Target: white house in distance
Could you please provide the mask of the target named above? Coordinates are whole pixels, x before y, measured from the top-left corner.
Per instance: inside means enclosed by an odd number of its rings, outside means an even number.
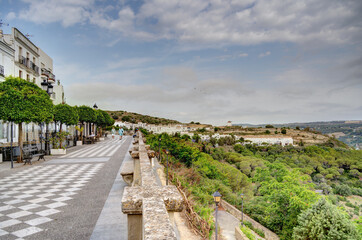
[[[266,144],[273,145],[275,144],[283,146],[292,145],[293,145],[293,139],[292,137],[284,136],[242,136],[244,139],[246,145],[249,142],[253,144],[262,145],[266,143]]]

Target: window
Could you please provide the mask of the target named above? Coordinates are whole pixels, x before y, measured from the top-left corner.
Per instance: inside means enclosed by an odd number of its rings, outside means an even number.
[[[19,78],[22,78],[22,72],[23,71],[19,70]]]
[[[37,82],[36,81],[35,77],[33,77],[33,83]]]
[[[28,82],[30,79],[30,78],[29,74],[27,74],[26,79]]]

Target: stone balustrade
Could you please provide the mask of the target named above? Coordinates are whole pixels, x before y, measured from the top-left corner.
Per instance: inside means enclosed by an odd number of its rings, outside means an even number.
[[[122,210],[128,217],[128,240],[138,240],[145,239],[149,240],[176,239],[176,234],[174,230],[173,216],[173,212],[177,212],[182,211],[184,203],[182,197],[175,186],[171,185],[167,186],[160,186],[157,181],[156,177],[152,168],[150,157],[154,157],[154,151],[151,151],[149,146],[145,145],[141,133],[139,133],[140,136],[134,139],[134,146],[131,148],[130,153],[133,159],[132,163],[128,162],[124,162],[121,172],[122,177],[129,186],[125,187],[122,200]]]

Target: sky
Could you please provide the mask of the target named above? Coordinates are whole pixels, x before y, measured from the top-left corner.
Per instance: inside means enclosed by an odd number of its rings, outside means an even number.
[[[217,125],[224,125],[228,122],[257,124],[341,120],[362,120],[362,0],[160,0],[118,0],[0,0],[0,19],[10,25],[1,27],[5,33],[11,33],[11,27],[16,27],[53,59],[56,78],[64,85],[67,104],[73,105],[86,105],[91,106],[95,103],[103,110],[121,110],[178,120],[182,122],[196,121]]]

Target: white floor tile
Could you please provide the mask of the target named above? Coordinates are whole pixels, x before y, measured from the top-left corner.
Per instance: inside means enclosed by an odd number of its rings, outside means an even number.
[[[9,220],[5,220],[7,221],[0,222],[0,229],[3,228],[4,228],[15,225],[21,223],[21,221],[15,219],[11,219]]]
[[[7,216],[11,218],[19,218],[25,216],[31,215],[32,213],[33,212],[24,211],[20,211],[18,212],[17,212],[6,215]]]
[[[27,224],[32,226],[36,226],[41,224],[54,220],[46,217],[38,217],[40,218],[36,218],[25,222]]]
[[[36,208],[40,207],[43,205],[35,204],[27,204],[29,205],[25,205],[17,208],[27,211],[25,210],[28,210]]]
[[[61,207],[66,205],[68,204],[60,202],[56,202],[51,204],[45,205],[45,206],[52,209],[55,208]]]
[[[47,216],[60,212],[59,210],[55,209],[48,209],[40,212],[34,213],[41,216],[45,216],[43,217]]]
[[[31,227],[24,229],[14,232],[11,233],[16,236],[21,238],[24,237],[37,233],[41,231],[42,231],[44,230],[36,227]]]

